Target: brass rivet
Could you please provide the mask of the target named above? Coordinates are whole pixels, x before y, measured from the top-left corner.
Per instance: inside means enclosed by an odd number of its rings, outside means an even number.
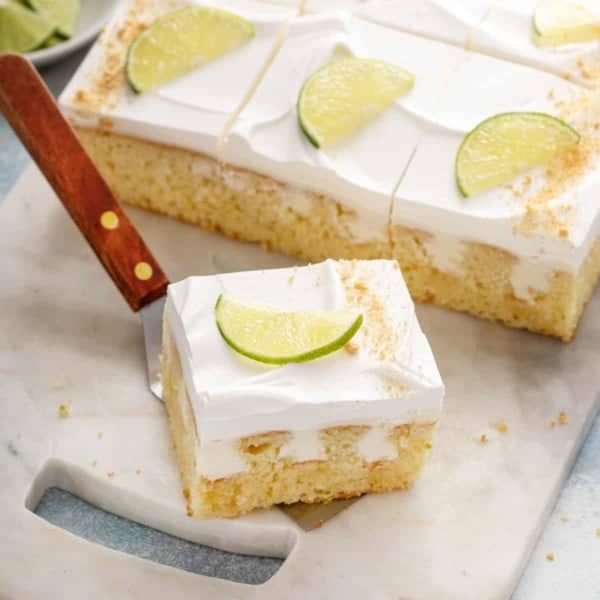
[[[113,230],[117,228],[119,224],[119,217],[115,212],[111,211],[106,211],[101,214],[100,221],[102,227],[109,230]]]
[[[145,281],[151,278],[153,273],[153,269],[148,263],[144,262],[140,262],[135,265],[134,272],[136,277],[140,280]]]

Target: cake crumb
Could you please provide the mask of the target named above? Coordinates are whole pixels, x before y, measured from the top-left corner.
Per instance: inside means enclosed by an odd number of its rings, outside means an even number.
[[[568,424],[568,414],[563,411],[562,410],[559,414],[559,421],[561,425],[565,425]]]
[[[599,537],[600,537],[600,528],[597,528],[595,532],[596,536]]]
[[[499,433],[506,434],[508,431],[508,426],[504,420],[502,420],[493,424],[493,426]]]
[[[484,445],[488,443],[488,438],[486,434],[481,434],[479,440],[482,445]]]
[[[319,519],[316,524],[315,523],[314,529],[318,529],[322,527],[324,523],[324,521],[323,519]]]
[[[109,471],[111,472],[107,472],[107,477],[110,478],[114,478],[115,474],[115,472],[113,471]]]
[[[546,555],[546,559],[551,562],[555,561],[556,557],[555,553],[553,552],[548,552]]]
[[[347,343],[346,343],[344,347],[344,348],[349,354],[354,355],[358,353],[360,348],[358,344],[358,343],[351,341]]]
[[[555,428],[557,424],[555,420],[551,420],[553,421],[550,421],[550,426],[551,428]]]
[[[142,471],[141,469],[136,469],[135,473],[137,474],[135,475],[139,475],[143,472]]]
[[[68,418],[70,415],[70,408],[68,404],[60,404],[58,408],[58,414],[60,418]]]
[[[99,439],[99,440],[103,438],[103,432],[98,432],[97,435],[97,439]]]
[[[433,445],[430,441],[426,441],[425,443],[425,447],[426,449],[430,449],[434,446]]]

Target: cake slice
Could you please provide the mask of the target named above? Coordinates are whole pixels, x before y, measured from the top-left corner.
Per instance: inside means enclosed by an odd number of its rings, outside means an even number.
[[[430,348],[417,320],[412,303],[396,261],[331,261],[295,268],[192,277],[169,287],[164,321],[163,358],[164,399],[170,419],[189,515],[196,517],[234,517],[260,507],[268,507],[278,503],[317,502],[409,487],[418,475],[432,445],[432,435],[440,415],[444,389]],[[216,323],[215,304],[222,294],[238,303],[267,307],[273,311],[350,311],[363,317],[361,327],[344,347],[312,360],[276,365],[255,361],[234,350],[235,340],[225,341]]]

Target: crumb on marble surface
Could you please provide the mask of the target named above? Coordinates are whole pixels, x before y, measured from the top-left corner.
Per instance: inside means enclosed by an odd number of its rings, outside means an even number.
[[[551,428],[555,428],[557,424],[555,420],[551,420],[553,421],[550,421],[550,426]]]
[[[480,439],[479,437],[479,442],[483,445],[487,444],[488,442],[488,438],[486,434],[481,434]]]
[[[103,438],[103,432],[98,432],[97,435],[97,439],[99,439],[99,440]]]
[[[553,552],[548,552],[546,555],[546,559],[551,562],[555,561],[556,557],[555,553]]]
[[[60,418],[68,418],[70,415],[70,408],[68,404],[59,404],[58,410],[58,414]]]
[[[569,420],[567,413],[566,413],[563,411],[562,410],[559,414],[559,422],[561,425],[565,425],[568,424]]]
[[[93,460],[90,462],[90,466],[94,468],[97,466],[97,460]]]
[[[143,472],[142,471],[141,469],[136,469],[135,473],[137,474],[135,475],[139,475]]]
[[[20,454],[19,453],[15,445],[12,441],[9,441],[7,445],[8,452],[14,456],[18,456]]]
[[[600,537],[600,528],[597,528],[595,532],[596,536],[599,537]]]
[[[566,522],[570,521],[569,520],[569,515],[565,513],[562,513],[560,517],[561,521]]]
[[[494,429],[496,429],[499,433],[504,434],[508,433],[509,428],[507,424],[504,420],[501,420],[496,422],[492,425]]]
[[[115,472],[113,471],[109,471],[111,472],[107,472],[107,477],[110,478],[114,478],[115,474]]]

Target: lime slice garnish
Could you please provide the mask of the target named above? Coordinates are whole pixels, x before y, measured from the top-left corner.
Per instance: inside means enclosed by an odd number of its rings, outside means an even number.
[[[0,0],[0,52],[10,51],[23,53],[31,51],[41,46],[54,32],[55,28],[53,23],[44,16],[36,13],[17,3],[9,0]]]
[[[325,311],[287,312],[268,307],[244,304],[221,294],[218,299],[215,308],[217,326],[226,343],[237,352],[258,362],[280,365],[292,362],[303,362],[319,358],[342,348],[357,332],[363,321],[362,314],[347,310]]]
[[[468,197],[487,190],[506,182],[528,169],[545,164],[561,154],[574,149],[581,137],[575,130],[562,120],[544,113],[516,112],[499,114],[483,121],[466,135],[457,153],[455,167],[457,185],[463,196]]]
[[[312,144],[318,148],[332,145],[351,135],[385,110],[401,95],[409,91],[414,86],[414,76],[403,68],[382,60],[349,57],[335,60],[314,73],[305,83],[300,93],[298,101],[298,115],[300,126]]]
[[[533,19],[534,39],[538,45],[552,46],[570,43],[580,43],[600,38],[600,0],[541,0],[536,7]]]
[[[37,12],[45,16],[55,24],[58,35],[64,38],[70,38],[73,34],[80,10],[80,0],[28,0],[28,4]]]
[[[203,6],[204,7],[186,7],[167,14],[159,18],[147,29],[138,35],[130,46],[126,67],[128,81],[134,91],[140,93],[150,90],[198,67],[245,43],[254,36],[254,25],[241,16],[219,8]]]

